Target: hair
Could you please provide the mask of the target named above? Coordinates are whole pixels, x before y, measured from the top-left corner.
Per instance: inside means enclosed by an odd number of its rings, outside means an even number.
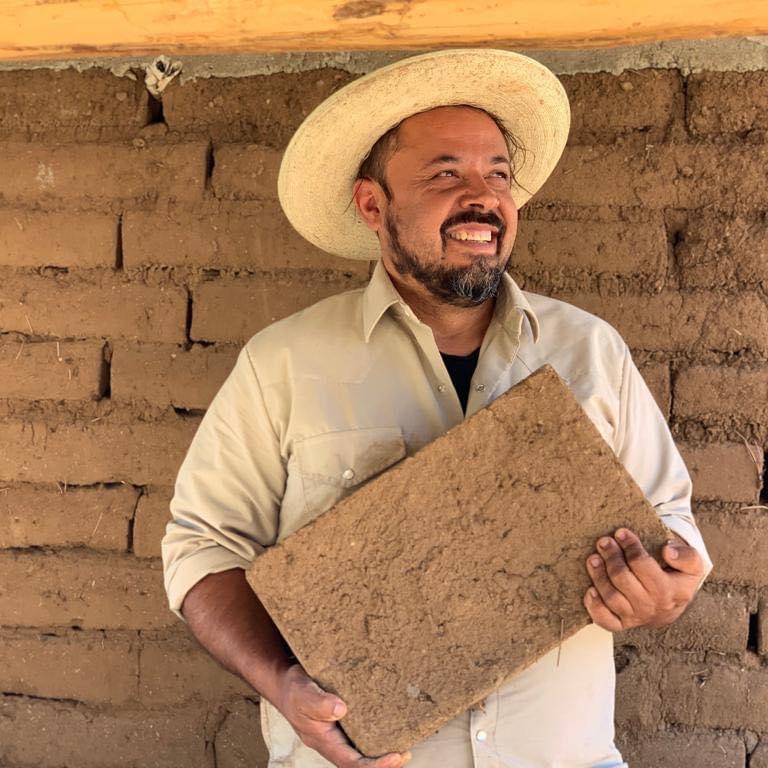
[[[403,121],[408,118],[403,119],[380,137],[371,148],[361,163],[356,178],[358,180],[367,178],[377,182],[382,188],[388,200],[392,200],[392,195],[386,180],[386,165],[398,147],[398,131]],[[489,111],[473,105],[466,104],[446,105],[447,106],[467,107],[484,113],[492,119],[504,138],[510,153],[511,171],[511,182],[522,188],[514,175],[518,167],[518,159],[524,159],[526,150],[522,143],[510,130],[499,117]]]

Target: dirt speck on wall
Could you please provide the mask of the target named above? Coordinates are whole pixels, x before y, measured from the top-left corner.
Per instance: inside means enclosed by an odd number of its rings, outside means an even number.
[[[356,76],[338,68],[171,83],[161,103],[152,101],[140,81],[99,71],[0,71],[0,567],[0,763],[9,768],[171,766],[231,768],[265,766],[256,694],[210,661],[166,608],[158,550],[174,477],[194,430],[241,344],[261,327],[324,296],[365,284],[368,266],[326,256],[303,244],[280,215],[275,183],[280,154],[301,119],[327,95]],[[768,766],[768,645],[765,628],[768,593],[768,511],[763,489],[763,456],[768,436],[767,186],[768,72],[699,72],[639,68],[616,75],[601,73],[563,76],[574,106],[574,127],[566,153],[550,181],[524,210],[510,271],[523,287],[569,300],[613,322],[627,340],[693,472],[695,512],[712,549],[715,570],[692,609],[672,628],[617,636],[617,739],[630,765],[651,768]]]

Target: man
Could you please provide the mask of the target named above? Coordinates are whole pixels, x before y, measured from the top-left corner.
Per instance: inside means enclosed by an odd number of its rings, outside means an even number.
[[[540,187],[559,159],[568,130],[568,103],[556,77],[530,59],[502,51],[443,51],[409,59],[357,80],[319,106],[298,130],[284,156],[279,182],[280,200],[292,224],[315,245],[348,258],[380,258],[368,287],[329,298],[260,332],[244,348],[233,371],[209,409],[180,472],[163,550],[170,603],[212,655],[262,693],[262,722],[273,765],[396,768],[412,757],[412,765],[446,768],[508,766],[576,768],[624,766],[613,742],[614,679],[611,632],[633,626],[661,626],[683,613],[711,565],[690,512],[690,481],[663,419],[616,331],[600,320],[564,303],[520,291],[504,270],[516,235],[518,208]],[[585,565],[594,583],[583,602],[594,623],[564,642],[557,667],[549,654],[407,754],[364,758],[346,740],[337,723],[347,709],[338,697],[322,691],[304,673],[244,580],[243,569],[263,550],[326,510],[358,484],[431,441],[547,362],[561,374],[601,433],[677,537],[663,550],[667,570],[650,558],[632,532],[620,530],[601,539]]]

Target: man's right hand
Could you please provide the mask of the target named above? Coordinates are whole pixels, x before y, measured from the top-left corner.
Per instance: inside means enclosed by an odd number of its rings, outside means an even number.
[[[314,750],[338,768],[401,768],[410,758],[410,753],[390,753],[377,758],[366,758],[351,746],[337,722],[346,714],[347,707],[339,697],[324,691],[308,676],[300,664],[295,664],[284,670],[279,699],[273,703],[290,723],[304,744]]]

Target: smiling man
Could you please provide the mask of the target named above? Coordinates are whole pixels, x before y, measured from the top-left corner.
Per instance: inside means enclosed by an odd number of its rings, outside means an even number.
[[[614,675],[611,632],[630,627],[665,625],[680,616],[711,566],[690,511],[690,480],[664,420],[619,335],[603,321],[560,301],[521,291],[506,271],[516,234],[518,210],[547,179],[562,152],[568,129],[568,102],[556,78],[533,60],[501,50],[443,51],[405,60],[351,83],[324,102],[302,124],[285,153],[278,184],[281,202],[292,224],[312,243],[335,255],[377,261],[369,286],[325,300],[260,332],[243,348],[236,366],[209,408],[179,474],[163,551],[169,603],[213,656],[262,694],[262,722],[272,765],[396,768],[411,758],[413,766],[449,768],[614,768],[625,765],[613,742]],[[243,570],[264,550],[325,511],[357,485],[431,441],[497,397],[546,362],[568,383],[582,407],[674,534],[664,551],[665,569],[650,557],[630,530],[607,531],[585,564],[593,583],[583,602],[594,623],[567,640],[557,655],[547,655],[407,753],[364,758],[347,741],[339,725],[347,705],[309,680],[245,581]]]

